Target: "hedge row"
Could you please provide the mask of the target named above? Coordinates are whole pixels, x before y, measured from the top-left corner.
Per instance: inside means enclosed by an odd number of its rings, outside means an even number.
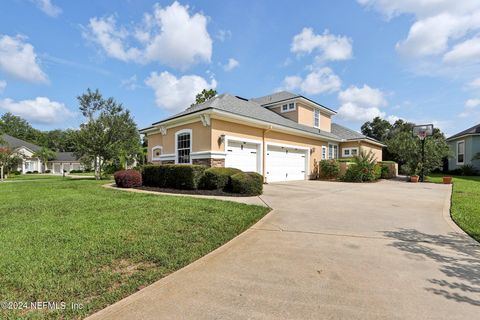
[[[242,172],[241,170],[233,168],[210,168],[198,165],[179,165],[167,164],[165,165],[152,165],[144,166],[142,174],[143,181],[143,185],[151,187],[182,189],[195,189],[220,190],[247,195],[258,195],[262,193],[263,189],[263,178],[260,174],[251,172]]]
[[[146,186],[163,188],[186,189],[198,189],[202,177],[207,167],[199,165],[180,165],[167,164],[163,165],[152,165],[144,166],[142,175],[143,179],[143,184]]]

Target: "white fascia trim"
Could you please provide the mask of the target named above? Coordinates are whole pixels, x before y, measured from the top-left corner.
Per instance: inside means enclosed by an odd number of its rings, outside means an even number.
[[[151,153],[152,151],[152,161],[156,161],[161,160],[161,155],[163,154],[161,154],[160,153],[160,157],[155,157],[155,151],[159,149],[161,150],[161,153],[162,153],[163,149],[163,147],[159,145],[153,147]]]
[[[258,120],[243,116],[238,115],[223,111],[217,110],[211,110],[212,115],[216,115],[222,117],[223,117],[227,120],[229,119],[240,120],[244,125],[248,125],[250,123],[255,124],[261,128],[270,129],[275,129],[278,131],[285,133],[285,132],[299,136],[304,136],[316,138],[317,140],[330,141],[343,142],[346,140],[340,139],[333,139],[329,137],[322,136],[304,131],[279,125],[264,121]]]
[[[448,138],[444,141],[450,142],[453,142],[457,140],[458,139],[459,139],[471,136],[480,136],[480,134],[472,133],[467,133],[469,134],[465,134],[461,136],[456,137],[452,139],[453,138]]]
[[[226,155],[226,152],[217,151],[209,150],[210,151],[205,151],[195,152],[191,153],[191,158],[194,159],[225,159]]]
[[[154,128],[147,128],[140,130],[139,131],[140,134],[145,134],[157,131],[160,130],[156,127],[152,127]]]
[[[255,144],[257,145],[257,172],[262,175],[263,169],[263,141],[261,140],[246,138],[239,136],[234,136],[226,135],[225,138],[224,143],[224,147],[225,155],[227,155],[227,149],[229,140],[230,141],[245,142]]]

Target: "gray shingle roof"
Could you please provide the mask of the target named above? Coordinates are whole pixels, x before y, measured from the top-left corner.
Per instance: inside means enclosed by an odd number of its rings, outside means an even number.
[[[480,134],[480,124],[477,124],[477,125],[458,133],[448,138],[447,141],[453,140],[454,139],[465,135]]]
[[[343,139],[349,140],[350,139],[363,139],[367,138],[367,137],[360,133],[335,123],[331,123],[331,132],[335,134]]]
[[[295,129],[314,134],[335,140],[341,140],[338,136],[332,133],[324,131],[311,127],[300,124],[285,117],[275,112],[261,106],[258,102],[241,98],[227,94],[223,94],[205,102],[189,108],[175,115],[154,124],[158,124],[170,120],[186,115],[209,109],[219,110],[253,119],[262,121]]]
[[[20,139],[14,137],[6,134],[3,134],[1,137],[4,142],[4,146],[8,146],[10,148],[16,149],[21,147],[25,147],[33,151],[38,151],[42,148],[36,145]]]
[[[332,122],[331,127],[332,133],[333,133],[343,139],[348,140],[358,140],[363,139],[382,144],[384,143],[370,137],[364,135],[358,132],[340,125]]]
[[[281,92],[274,93],[266,96],[255,98],[249,99],[256,102],[260,104],[261,105],[269,104],[289,99],[297,97],[299,97],[299,95],[286,91],[279,91]]]
[[[56,152],[56,156],[54,157],[53,161],[70,162],[77,162],[79,161],[73,152]]]

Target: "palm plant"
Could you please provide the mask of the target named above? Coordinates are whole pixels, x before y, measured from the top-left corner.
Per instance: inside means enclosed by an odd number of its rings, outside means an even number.
[[[43,163],[46,169],[47,167],[47,163],[48,161],[56,156],[56,152],[46,147],[42,147],[40,150],[36,151],[33,155],[33,157],[39,158]]]

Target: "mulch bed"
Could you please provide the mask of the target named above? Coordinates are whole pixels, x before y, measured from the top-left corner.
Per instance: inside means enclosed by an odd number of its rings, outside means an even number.
[[[201,189],[193,190],[187,190],[179,189],[165,188],[151,187],[144,186],[135,188],[136,189],[149,191],[165,193],[180,194],[203,195],[214,196],[237,197],[249,197],[249,195],[245,195],[236,193],[232,193],[226,192],[222,190],[199,190]]]

